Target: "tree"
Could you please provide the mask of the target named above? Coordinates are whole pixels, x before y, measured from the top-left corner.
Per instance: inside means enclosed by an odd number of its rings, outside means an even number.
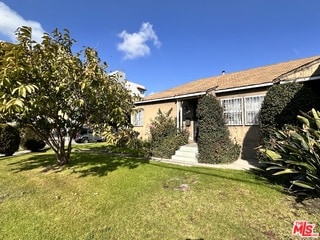
[[[19,27],[16,33],[18,42],[14,44],[1,43],[0,60],[0,112],[4,120],[16,121],[19,125],[29,127],[52,148],[55,153],[58,164],[63,165],[68,163],[71,151],[71,141],[84,124],[102,127],[109,125],[119,126],[128,124],[130,113],[133,107],[133,100],[130,94],[121,83],[105,72],[107,64],[102,62],[94,49],[87,47],[78,53],[73,54],[72,47],[75,40],[70,38],[68,29],[62,33],[55,29],[51,35],[44,33],[42,43],[37,43],[31,39],[31,27]],[[66,136],[71,137],[66,141]]]

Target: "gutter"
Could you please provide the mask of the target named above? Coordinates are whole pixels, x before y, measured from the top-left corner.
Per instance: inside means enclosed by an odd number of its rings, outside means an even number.
[[[319,80],[320,78],[320,76],[314,76],[316,77],[311,77],[301,78],[290,80],[282,80],[278,79],[274,82],[276,83],[285,84],[285,83],[294,82],[303,82],[308,81]]]
[[[239,87],[235,88],[223,89],[219,90],[215,90],[215,93],[222,93],[234,91],[244,90],[251,89],[255,88],[264,87],[272,86],[273,84],[271,81],[270,83],[266,83],[254,85]]]
[[[154,99],[141,101],[135,102],[135,104],[139,104],[155,102],[161,101],[174,100],[185,98],[199,96],[205,95],[208,92],[206,91],[202,91],[204,92],[190,93],[191,94],[178,95],[170,97]]]
[[[213,89],[211,87],[210,89],[201,92],[186,94],[182,95],[178,95],[170,97],[153,99],[149,100],[135,102],[135,104],[139,104],[156,102],[163,101],[171,100],[175,100],[189,97],[200,96],[207,94],[208,90]],[[271,82],[268,82],[270,83],[265,83],[261,84],[246,86],[234,88],[225,89],[217,90],[214,91],[216,94],[229,92],[236,91],[245,90],[263,87],[268,87],[273,85],[275,83]]]

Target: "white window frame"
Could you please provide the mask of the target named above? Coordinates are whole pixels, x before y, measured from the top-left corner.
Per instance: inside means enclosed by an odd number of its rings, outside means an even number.
[[[237,97],[233,98],[221,99],[221,105],[223,109],[223,116],[226,122],[226,125],[233,126],[239,126],[243,125],[243,98],[241,97]]]
[[[143,126],[144,114],[144,109],[140,109],[136,111],[132,114],[132,122],[133,126],[137,127],[141,127]]]
[[[259,114],[265,95],[257,95],[255,96],[250,96],[244,97],[244,119],[245,125],[258,125],[259,123]]]

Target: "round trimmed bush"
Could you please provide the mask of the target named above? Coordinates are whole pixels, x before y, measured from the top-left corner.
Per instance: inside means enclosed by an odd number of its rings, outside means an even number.
[[[24,149],[29,150],[33,152],[35,152],[39,151],[45,147],[45,142],[36,135],[30,128],[27,127],[25,128],[20,129],[21,135],[21,145]]]
[[[14,154],[19,148],[20,140],[20,136],[19,131],[17,128],[7,124],[0,124],[0,152],[1,154],[5,154],[5,156],[10,156]]]
[[[44,141],[35,139],[27,139],[24,144],[23,146],[24,148],[33,152],[35,152],[39,151],[44,148],[46,144],[45,143]]]
[[[198,103],[197,110],[197,114],[199,127],[198,146],[199,153],[198,157],[198,161],[202,163],[210,163],[214,164],[221,163],[233,162],[239,157],[240,151],[240,147],[237,143],[233,143],[230,138],[230,133],[228,128],[223,117],[223,110],[219,102],[215,96],[209,94],[201,98]]]

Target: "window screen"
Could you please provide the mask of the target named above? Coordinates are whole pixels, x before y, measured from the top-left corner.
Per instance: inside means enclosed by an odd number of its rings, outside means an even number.
[[[136,111],[138,112],[133,113],[132,120],[132,124],[135,126],[143,126],[143,118],[144,110],[142,109],[140,110]]]
[[[264,96],[255,96],[251,97],[246,97],[244,98],[245,112],[245,125],[258,125],[259,123],[259,112],[261,108],[262,103],[264,99]]]
[[[232,99],[225,99],[221,100],[222,105],[223,109],[223,115],[226,121],[226,124],[229,125],[242,125],[242,98],[234,98]]]

